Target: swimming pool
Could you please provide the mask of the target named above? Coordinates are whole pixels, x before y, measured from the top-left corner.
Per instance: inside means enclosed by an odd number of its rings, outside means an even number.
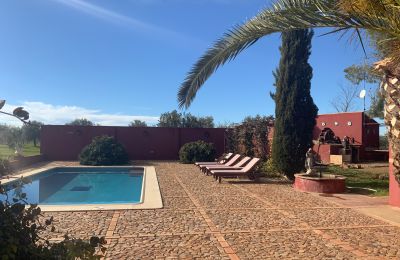
[[[16,192],[21,192],[26,193],[28,204],[38,204],[44,211],[73,210],[125,209],[146,208],[158,208],[162,207],[162,202],[154,167],[57,167],[28,174],[32,183],[25,184],[21,190],[11,187],[19,180],[16,178],[6,184],[10,201]],[[144,201],[145,197],[148,201]]]

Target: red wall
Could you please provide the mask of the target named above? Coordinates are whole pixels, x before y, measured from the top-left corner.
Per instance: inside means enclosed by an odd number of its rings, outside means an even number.
[[[330,155],[333,154],[339,154],[340,150],[342,147],[343,146],[332,144],[322,144],[320,145],[315,145],[313,148],[313,149],[319,156],[319,160],[324,163],[330,163]]]
[[[363,112],[345,112],[347,113],[327,114],[318,115],[316,119],[316,124],[313,131],[313,139],[318,140],[319,135],[324,128],[328,128],[332,129],[336,136],[338,136],[342,140],[344,136],[355,139],[355,143],[362,145],[365,147],[379,148],[379,124],[374,121],[367,116],[365,116],[364,133],[363,130]],[[351,125],[347,124],[351,121]],[[334,125],[336,121],[338,124]],[[321,124],[325,123],[325,125]]]
[[[100,126],[77,126],[55,125],[44,125],[41,131],[41,153],[49,160],[77,160],[79,154],[83,147],[89,144],[93,137],[103,135],[114,136],[118,141],[124,145],[129,155],[130,159],[139,160],[175,160],[179,158],[178,153],[181,146],[185,143],[200,140],[214,143],[218,156],[224,152],[225,142],[225,128],[172,128],[150,127],[122,127]]]
[[[341,140],[345,136],[355,139],[355,144],[362,144],[362,113],[358,112],[356,113],[346,113],[330,114],[326,114],[318,115],[316,119],[316,124],[314,128],[313,135],[313,140],[318,140],[319,135],[324,128],[328,128],[332,129],[336,136],[340,137]],[[348,125],[348,122],[351,122],[351,126]],[[335,122],[339,123],[336,127]],[[323,126],[323,122],[325,125]]]
[[[365,129],[364,133],[363,142],[364,146],[367,147],[372,148],[379,149],[379,124],[372,120],[367,117],[366,118]]]

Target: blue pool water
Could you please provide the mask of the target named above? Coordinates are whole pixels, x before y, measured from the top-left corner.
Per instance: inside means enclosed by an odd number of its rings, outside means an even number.
[[[64,167],[66,168],[58,168],[46,171],[30,177],[32,182],[23,186],[22,190],[16,189],[9,184],[8,191],[9,200],[11,200],[16,192],[21,192],[26,193],[28,203],[48,205],[85,204],[104,204],[139,203],[141,198],[143,177],[144,168],[122,167],[117,167],[98,168],[94,167],[82,168]],[[5,196],[2,196],[1,200],[5,201]]]

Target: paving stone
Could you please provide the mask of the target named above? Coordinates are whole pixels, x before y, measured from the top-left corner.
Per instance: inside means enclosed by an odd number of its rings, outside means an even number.
[[[306,223],[312,227],[338,227],[355,226],[378,225],[387,225],[387,223],[359,213],[354,210],[346,208],[335,208],[329,209],[291,209],[287,211],[293,214],[300,220]]]
[[[304,208],[327,207],[337,207],[337,205],[318,198],[312,195],[307,193],[294,190],[291,185],[279,184],[259,184],[257,187],[256,184],[244,185],[240,185],[240,186],[257,195],[268,202],[272,207],[285,208]]]
[[[360,250],[368,255],[372,257],[385,257],[389,258],[400,259],[400,227],[377,227],[375,228],[339,229],[326,231],[326,233],[337,239],[339,239],[348,243],[353,247]]]
[[[339,247],[329,244],[328,241],[323,240],[318,236],[309,231],[281,231],[279,232],[249,233],[231,233],[225,234],[225,238],[231,245],[241,259],[357,259],[351,252],[345,252]]]
[[[124,211],[120,216],[117,223],[116,229],[114,233],[120,235],[150,234],[180,233],[187,232],[185,233],[196,232],[204,232],[208,230],[207,226],[200,213],[194,210],[165,210],[136,210]]]
[[[187,197],[187,195],[184,190],[178,188],[176,189],[168,189],[168,190],[164,188],[160,188],[160,189],[162,196],[169,197]]]
[[[265,207],[264,203],[261,202],[251,197],[243,195],[239,196],[221,196],[215,195],[217,196],[199,196],[198,199],[201,205],[205,208],[211,208],[215,209],[226,208],[263,208]]]
[[[45,236],[51,238],[60,237],[67,233],[75,237],[84,238],[88,238],[95,235],[98,236],[105,236],[113,215],[113,211],[89,211],[87,212],[47,212],[43,213],[44,217],[43,219],[49,219],[52,215],[54,219],[53,224],[56,229],[54,233],[49,231],[45,232]]]
[[[163,204],[165,209],[194,209],[196,208],[192,201],[187,197],[163,197]]]
[[[207,213],[218,228],[223,231],[231,231],[254,230],[281,229],[287,229],[291,228],[296,227],[300,224],[298,220],[294,218],[289,218],[279,212],[275,210],[207,210]]]
[[[106,256],[107,259],[229,259],[227,255],[222,252],[222,248],[219,248],[219,245],[215,238],[210,234],[206,234],[202,235],[187,235],[175,236],[145,237],[122,239],[118,241],[112,240]]]

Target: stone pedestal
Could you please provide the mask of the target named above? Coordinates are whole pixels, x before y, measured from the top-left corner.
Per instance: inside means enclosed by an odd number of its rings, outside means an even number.
[[[345,184],[345,177],[337,175],[328,174],[324,174],[322,178],[309,176],[306,174],[296,174],[295,179],[294,188],[298,190],[307,192],[326,193],[342,193],[346,191]]]

